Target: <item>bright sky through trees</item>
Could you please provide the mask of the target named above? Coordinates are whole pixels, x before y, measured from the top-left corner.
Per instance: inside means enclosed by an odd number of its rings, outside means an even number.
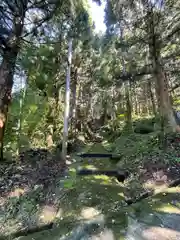
[[[97,33],[101,32],[105,32],[106,28],[106,25],[104,23],[104,17],[105,13],[104,12],[105,6],[105,2],[102,3],[101,6],[100,6],[91,0],[89,0],[89,3],[91,7],[91,12],[92,18],[95,24],[95,30]],[[16,77],[14,77],[13,93],[14,92],[19,91],[20,88],[24,87],[24,79],[20,79]]]
[[[101,6],[100,6],[91,0],[89,0],[90,6],[91,6],[91,10],[92,18],[95,23],[95,28],[96,26],[95,31],[98,32],[104,32],[106,29],[106,27],[104,23],[104,17],[105,13],[104,12],[105,6],[105,2],[103,2]]]

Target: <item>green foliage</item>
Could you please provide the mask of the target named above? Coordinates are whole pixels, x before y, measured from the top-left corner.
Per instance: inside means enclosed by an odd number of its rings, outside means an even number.
[[[161,150],[159,142],[160,118],[134,118],[140,115],[151,115],[152,96],[145,96],[145,88],[150,81],[153,97],[155,90],[150,49],[149,23],[147,9],[143,4],[139,9],[133,1],[106,1],[105,20],[108,31],[104,34],[95,34],[91,17],[89,13],[88,1],[84,0],[71,1],[59,1],[62,5],[55,14],[40,30],[33,38],[26,38],[22,47],[17,69],[24,70],[27,79],[26,92],[20,91],[15,94],[12,99],[12,104],[9,109],[8,121],[5,136],[5,150],[12,155],[18,150],[23,150],[30,147],[48,147],[53,151],[58,142],[60,145],[60,152],[63,134],[64,100],[67,59],[67,48],[69,37],[73,37],[73,52],[71,68],[71,90],[69,140],[69,146],[73,148],[69,153],[74,153],[82,148],[84,143],[77,140],[79,135],[86,136],[85,126],[88,125],[94,139],[103,139],[103,143],[91,142],[92,148],[86,151],[103,152],[110,151],[122,157],[112,161],[119,161],[122,166],[137,173],[145,162],[158,164],[161,160],[166,163],[179,162],[179,145],[171,142],[175,136],[170,139],[170,135],[166,136],[168,144],[166,152]],[[179,81],[178,67],[179,55],[179,49],[178,31],[174,31],[174,39],[172,43],[168,40],[167,35],[172,33],[172,29],[179,25],[179,19],[174,20],[175,15],[170,9],[168,3],[160,10],[153,8],[153,18],[156,23],[155,36],[161,46],[157,49],[161,54],[163,66],[168,75],[169,86]],[[65,204],[69,211],[69,204],[75,206],[74,201],[77,201],[77,206],[81,202],[78,195],[84,186],[89,195],[89,188],[97,187],[93,193],[98,198],[96,203],[102,208],[102,200],[99,195],[104,196],[104,200],[107,204],[109,213],[109,194],[112,190],[112,182],[102,178],[102,184],[94,184],[95,178],[89,177],[84,181],[77,179],[75,169],[70,169],[68,178],[62,181],[64,189],[75,190],[75,197],[70,197],[72,201]],[[29,198],[28,194],[17,198],[10,198],[7,206],[8,212],[6,216],[10,219],[17,216],[17,212],[27,213],[26,218],[34,211],[38,211],[37,199],[42,199],[43,189],[34,189]],[[132,123],[134,132],[129,132],[126,123],[127,102],[125,90],[127,86],[129,90],[129,101],[132,105]],[[129,182],[136,190],[134,194],[142,190],[142,185],[138,181],[138,177]],[[112,199],[112,207],[114,208],[114,198],[119,202],[119,196],[115,187]],[[33,163],[39,165],[39,154],[32,158]],[[119,38],[122,26],[124,31],[123,39]],[[104,163],[97,161],[98,168],[102,168]],[[178,105],[179,101],[177,96],[174,100],[174,105]],[[111,190],[104,189],[103,186],[107,187],[111,183]],[[75,115],[71,112],[74,106],[76,108]],[[53,144],[49,147],[48,141],[52,140]],[[97,133],[103,138],[95,138]],[[52,165],[56,167],[55,163],[51,161]],[[87,204],[93,206],[93,202]],[[94,198],[85,197],[89,200]],[[148,109],[144,112],[146,105]],[[77,102],[76,106],[72,105]],[[88,136],[88,140],[92,138]]]
[[[48,123],[47,118],[49,110],[49,106],[52,104],[48,102],[46,98],[39,96],[38,91],[34,91],[30,88],[27,89],[26,97],[25,97],[21,114],[21,129],[19,143],[22,148],[27,148],[31,147],[31,144],[36,147],[46,147],[46,137],[48,133],[48,130],[52,123],[52,122]],[[18,128],[20,109],[19,99],[22,98],[22,91],[13,98],[13,101],[9,111],[9,117],[5,137],[5,151],[12,151],[14,152],[17,147],[17,135],[19,130]],[[57,130],[56,134],[58,135],[58,140],[62,133],[57,131],[62,130],[63,124],[63,119],[57,118],[56,125]],[[54,135],[55,140],[57,136]],[[58,113],[55,114],[58,116]]]
[[[153,138],[153,135],[146,135],[142,137],[142,135],[140,134],[134,134],[134,133],[128,136],[129,137],[125,136],[119,137],[114,143],[114,144],[116,147],[116,152],[120,152],[119,153],[123,152],[124,156],[130,155],[134,154],[135,155],[139,153],[141,153],[147,150],[147,151],[151,151],[151,148],[149,144],[146,143],[150,142]],[[153,141],[152,144],[153,146]]]
[[[11,148],[16,149],[18,140],[21,145],[31,146],[30,144],[43,146],[47,146],[47,137],[51,134],[55,145],[61,139],[63,126],[65,72],[67,64],[67,44],[69,36],[73,37],[73,58],[71,72],[71,91],[73,91],[75,79],[75,72],[78,71],[77,82],[77,97],[81,98],[79,101],[80,114],[77,116],[77,120],[84,123],[89,118],[95,118],[94,114],[92,110],[100,108],[99,115],[105,110],[110,111],[110,115],[115,116],[113,120],[106,121],[103,136],[110,141],[112,141],[125,134],[125,119],[126,105],[124,97],[124,82],[129,81],[136,92],[132,92],[131,100],[133,103],[133,97],[137,95],[143,98],[142,87],[147,73],[152,73],[147,71],[150,61],[147,53],[148,39],[147,25],[148,21],[134,4],[118,2],[119,8],[117,9],[115,1],[108,1],[106,5],[106,11],[105,20],[107,27],[107,32],[103,35],[93,33],[92,21],[89,11],[89,3],[85,0],[77,0],[79,1],[64,2],[59,10],[45,27],[43,36],[38,33],[38,37],[34,37],[24,42],[18,64],[26,72],[27,82],[27,92],[23,104],[23,110],[20,109],[19,100],[22,99],[22,93],[17,94],[13,99],[12,105],[9,112],[9,120],[7,125],[5,141],[6,151]],[[154,120],[148,119],[133,121],[133,128],[135,133],[140,133],[145,134],[154,132]],[[167,46],[162,44],[162,52],[163,58],[178,49],[178,44],[173,43]],[[158,23],[157,30],[162,31],[159,25],[163,25],[165,20],[163,16],[166,10],[170,15],[168,7],[159,16],[155,11],[154,13],[155,20],[160,16],[160,24]],[[123,40],[119,37],[121,20],[124,31]],[[21,117],[21,124],[20,137],[18,134],[18,125]],[[89,102],[91,102],[89,113],[85,113]],[[75,136],[73,129],[68,136]],[[142,4],[142,8],[146,11],[145,7]],[[131,30],[129,28],[127,22],[129,22]],[[121,115],[119,109],[123,109]],[[142,29],[138,28],[142,25]],[[83,112],[83,116],[79,117]]]
[[[75,169],[71,169],[69,172],[69,177],[65,180],[64,181],[64,185],[63,183],[64,187],[64,188],[69,189],[73,189],[76,185],[76,173]]]
[[[27,83],[26,85],[27,91],[23,100],[23,92],[16,93],[13,97],[12,104],[9,110],[9,114],[5,137],[5,151],[14,152],[19,146],[26,148],[33,146],[45,147],[47,144],[47,137],[51,134],[55,145],[62,138],[64,103],[64,89],[66,74],[65,76],[67,61],[67,44],[69,35],[73,35],[73,46],[75,66],[81,64],[86,65],[86,59],[92,56],[91,49],[93,43],[95,43],[92,33],[93,28],[91,16],[89,14],[89,6],[87,0],[72,1],[68,6],[66,2],[62,2],[62,7],[49,24],[45,24],[44,33],[45,34],[32,37],[32,42],[28,40],[23,43],[20,56],[18,63],[20,67],[24,70]],[[20,106],[21,99],[23,102],[23,106]],[[64,13],[64,6],[66,10]]]

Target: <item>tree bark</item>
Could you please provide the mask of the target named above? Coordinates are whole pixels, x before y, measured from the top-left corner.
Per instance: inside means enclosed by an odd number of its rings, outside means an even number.
[[[173,111],[169,95],[168,91],[168,87],[167,82],[165,77],[164,72],[162,68],[158,63],[159,62],[155,62],[154,65],[155,69],[155,73],[156,87],[156,92],[159,105],[159,108],[161,117],[165,119],[166,122],[167,120],[168,126],[169,127],[170,127],[172,131],[179,131],[179,126],[178,126],[174,117]]]
[[[174,117],[173,111],[169,95],[168,88],[168,84],[163,67],[161,63],[161,58],[160,54],[161,46],[160,36],[155,31],[154,14],[152,9],[149,9],[147,13],[148,21],[149,41],[149,51],[152,62],[153,68],[153,73],[155,80],[156,92],[158,103],[159,110],[161,117],[162,121],[168,122],[163,124],[162,125],[167,129],[168,127],[172,131],[179,131],[179,128]]]
[[[127,129],[128,131],[132,131],[132,107],[130,99],[130,93],[129,84],[125,86],[125,90],[126,106],[126,121]]]
[[[64,161],[66,160],[67,150],[68,131],[68,129],[69,114],[70,96],[70,87],[71,69],[72,51],[72,39],[70,39],[68,45],[68,64],[67,68],[66,83],[65,101],[64,119],[64,128],[63,135],[62,152],[62,157]]]
[[[143,114],[147,115],[148,111],[148,101],[147,88],[145,87],[147,87],[146,83],[143,83],[142,86],[143,93],[142,98],[143,98],[142,105],[142,114]]]
[[[13,78],[16,60],[18,52],[18,50],[17,45],[13,50],[6,52],[7,53],[3,56],[3,60],[2,63],[0,67],[0,159],[2,162],[3,158],[3,140],[5,131],[5,127],[7,119],[8,107],[11,101],[11,95],[13,84]]]
[[[70,118],[71,122],[71,133],[75,133],[73,134],[76,135],[76,124],[77,120],[76,117],[77,113],[76,115],[77,111],[76,109],[77,105],[77,90],[78,74],[78,67],[76,67],[74,72],[74,76],[72,84],[72,94],[71,109],[71,114]],[[74,132],[73,130],[74,127]]]
[[[151,101],[152,107],[152,111],[154,115],[155,117],[157,113],[156,111],[156,108],[154,96],[152,91],[152,87],[151,80],[149,80],[148,83],[149,93]]]
[[[12,30],[8,37],[6,41],[6,46],[3,50],[2,59],[3,59],[0,67],[0,160],[3,160],[3,140],[5,131],[5,127],[7,119],[8,107],[11,101],[11,96],[13,84],[13,78],[15,67],[17,56],[19,52],[21,41],[21,37],[23,30],[25,15],[27,7],[27,1],[23,1],[22,7],[21,11],[17,11],[14,15]]]

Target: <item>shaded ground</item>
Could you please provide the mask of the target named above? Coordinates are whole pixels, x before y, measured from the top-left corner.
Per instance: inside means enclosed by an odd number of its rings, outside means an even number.
[[[150,183],[157,185],[167,184],[176,179],[180,177],[180,138],[179,136],[177,137],[172,137],[167,140],[167,150],[165,151],[163,150],[154,154],[153,152],[144,157],[143,162],[142,168],[140,169],[141,173],[140,176],[143,182]]]
[[[180,188],[173,188],[167,191],[166,189],[159,189],[160,193],[139,203],[127,207],[124,200],[128,196],[132,197],[142,192],[147,188],[145,179],[138,178],[141,168],[137,169],[137,176],[133,175],[124,185],[117,183],[115,179],[103,176],[89,177],[77,177],[73,175],[69,189],[64,189],[64,185],[66,181],[62,179],[62,167],[60,161],[54,159],[49,155],[40,159],[38,155],[38,159],[26,157],[25,159],[29,158],[29,164],[18,166],[11,165],[12,169],[1,166],[1,171],[3,175],[1,182],[1,193],[0,226],[1,235],[3,235],[15,232],[19,229],[28,228],[50,222],[53,220],[55,224],[53,229],[49,231],[45,231],[28,236],[19,238],[25,240],[36,239],[34,240],[50,239],[54,240],[58,239],[104,239],[157,239],[152,237],[153,233],[159,239],[180,239],[180,225],[176,223],[180,222]],[[106,159],[87,160],[79,163],[80,159],[75,158],[78,161],[73,163],[69,166],[72,173],[80,164],[90,168],[113,168],[113,165]],[[97,152],[105,152],[100,144],[96,144],[90,151]],[[165,237],[161,236],[166,232]],[[14,172],[10,172],[13,168]],[[156,183],[152,186],[156,187]],[[14,193],[11,192],[14,188]],[[145,235],[150,237],[145,238]]]
[[[167,147],[166,151],[159,149],[157,135],[156,133],[148,134],[144,135],[140,134],[133,134],[132,135],[119,137],[115,142],[111,143],[106,142],[103,145],[115,153],[121,154],[121,158],[117,164],[118,169],[127,169],[131,172],[131,176],[128,181],[125,185],[127,188],[127,197],[133,197],[141,192],[145,190],[151,190],[151,189],[164,187],[171,182],[176,179],[180,177],[180,138],[173,137],[167,140]],[[136,191],[133,190],[136,189]]]
[[[17,162],[2,164],[0,167],[1,180],[0,183],[0,191],[1,197],[6,197],[10,196],[13,197],[17,197],[33,190],[36,185],[42,187],[47,190],[50,187],[55,186],[56,180],[63,176],[64,166],[60,159],[53,155],[45,149],[32,149],[21,154]]]
[[[180,164],[178,163],[167,164],[159,163],[150,163],[146,162],[142,168],[140,170],[140,176],[141,180],[145,183],[149,183],[157,185],[167,184],[171,182],[173,180],[175,180],[180,177]]]

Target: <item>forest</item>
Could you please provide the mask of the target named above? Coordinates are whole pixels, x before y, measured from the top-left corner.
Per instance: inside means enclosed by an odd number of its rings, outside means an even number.
[[[0,0],[0,173],[0,239],[70,240],[93,239],[131,240],[180,239],[180,164],[180,79],[180,4],[180,0],[36,0]],[[105,19],[106,31],[97,33],[91,12],[90,1],[99,6],[105,5]]]

